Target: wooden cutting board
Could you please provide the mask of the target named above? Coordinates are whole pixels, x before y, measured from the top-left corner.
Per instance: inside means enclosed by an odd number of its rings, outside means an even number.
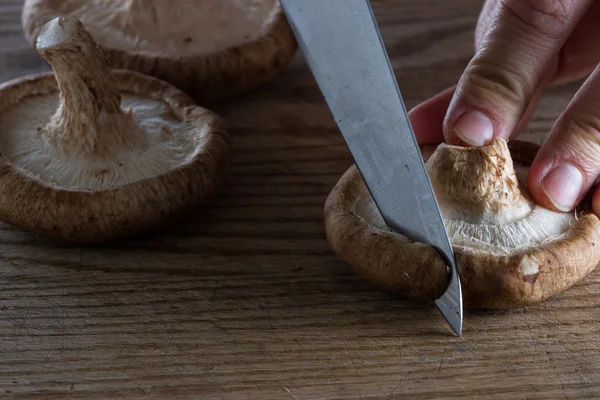
[[[170,230],[106,246],[61,245],[0,224],[0,397],[34,398],[137,399],[356,399],[360,398],[453,399],[501,399],[600,398],[600,270],[566,293],[538,305],[504,312],[466,313],[463,337],[454,337],[433,305],[408,302],[373,287],[332,254],[324,235],[322,214],[325,197],[352,161],[301,56],[280,77],[259,90],[214,109],[228,120],[236,154],[232,175],[220,198],[200,216]],[[472,53],[472,36],[481,0],[378,0],[374,6],[409,108],[456,82]],[[0,0],[0,81],[48,68],[24,40],[19,20],[21,0]],[[544,97],[524,138],[540,141],[576,89],[576,84],[552,89]]]

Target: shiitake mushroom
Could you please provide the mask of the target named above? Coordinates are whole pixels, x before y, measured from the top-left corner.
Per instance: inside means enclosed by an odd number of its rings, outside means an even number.
[[[51,65],[53,72],[18,78],[0,86],[0,219],[18,227],[52,237],[81,242],[96,242],[121,238],[166,226],[202,204],[217,191],[225,178],[230,161],[230,142],[223,120],[212,112],[199,106],[189,97],[171,84],[131,71],[109,69],[102,53],[80,21],[69,17],[57,17],[43,26],[36,41],[37,52]]]
[[[537,145],[525,142],[496,139],[487,147],[463,147],[441,144],[433,149],[423,148],[426,165],[455,254],[459,270],[465,307],[490,309],[516,307],[539,302],[563,291],[580,281],[600,263],[600,220],[585,204],[573,212],[556,212],[542,207],[533,201],[526,186],[528,169],[538,149]],[[431,247],[411,240],[389,229],[384,222],[356,166],[346,171],[327,198],[324,214],[327,237],[335,254],[375,284],[413,299],[431,300],[438,299],[448,285],[447,267],[437,251]]]

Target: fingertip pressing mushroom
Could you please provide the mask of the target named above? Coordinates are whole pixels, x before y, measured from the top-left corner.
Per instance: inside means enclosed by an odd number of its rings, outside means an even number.
[[[133,70],[170,82],[191,96],[198,102],[208,102],[222,100],[255,88],[278,75],[293,59],[297,51],[297,42],[281,6],[278,0],[181,0],[175,1],[149,0],[26,0],[23,7],[22,22],[27,39],[34,44],[41,25],[58,16],[70,16],[81,20],[86,28],[105,53],[112,67]]]
[[[515,141],[510,144],[501,139],[495,139],[491,145],[479,148],[439,145],[427,160],[426,165],[458,263],[465,307],[494,309],[521,306],[544,300],[563,291],[581,280],[600,263],[600,220],[588,209],[567,213],[558,213],[539,206],[532,199],[525,184],[529,167],[535,156],[538,147],[530,143]],[[328,197],[325,207],[325,221],[327,236],[334,252],[370,281],[414,299],[433,300],[442,294],[448,283],[447,267],[435,249],[421,243],[413,242],[387,228],[356,167],[352,166],[342,177]]]
[[[0,87],[0,219],[19,227],[53,237],[84,242],[95,242],[119,238],[166,226],[213,195],[226,177],[230,158],[230,143],[223,121],[215,114],[196,105],[187,95],[165,82],[130,71],[113,71],[108,68],[101,51],[79,20],[59,16],[41,27],[36,44],[37,51],[50,65],[54,72],[16,79]]]

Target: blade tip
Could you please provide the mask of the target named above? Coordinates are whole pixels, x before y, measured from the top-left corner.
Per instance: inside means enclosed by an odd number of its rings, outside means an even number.
[[[461,319],[457,325],[457,326],[450,324],[450,325],[452,329],[458,337],[461,337],[462,335],[462,326],[463,328],[462,320],[462,316],[461,314]]]
[[[458,337],[462,336],[463,320],[463,310],[462,285],[457,273],[454,273],[448,286],[442,296],[435,301],[436,306],[447,322]],[[453,269],[457,272],[456,264],[454,264]]]
[[[463,323],[463,319],[462,298],[459,298],[458,304],[453,306],[447,303],[445,296],[440,297],[442,298],[436,300],[435,303],[438,309],[444,318],[456,335],[460,337],[462,334]]]

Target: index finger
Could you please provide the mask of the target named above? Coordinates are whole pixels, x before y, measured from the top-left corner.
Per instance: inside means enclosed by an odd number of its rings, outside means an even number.
[[[489,143],[494,136],[508,139],[516,129],[536,92],[545,78],[553,76],[558,53],[593,0],[505,0],[498,2],[489,27],[476,54],[467,67],[459,82],[444,123],[444,134],[448,143],[459,144],[461,140],[475,146],[481,146]]]

